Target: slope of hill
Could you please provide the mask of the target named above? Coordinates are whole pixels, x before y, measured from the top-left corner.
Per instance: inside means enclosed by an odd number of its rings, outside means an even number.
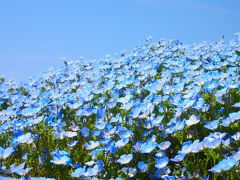
[[[233,180],[239,176],[240,144],[240,123],[240,34],[236,34],[232,40],[228,42],[221,41],[214,43],[203,43],[195,45],[185,45],[176,40],[161,40],[155,44],[147,40],[145,45],[136,48],[130,53],[123,53],[114,57],[108,57],[103,60],[85,64],[78,62],[66,62],[62,68],[53,69],[28,83],[18,83],[0,79],[0,175],[11,177],[41,177],[61,179],[77,178],[96,179],[125,179],[129,178],[140,179],[152,178],[173,179],[209,178],[214,179],[226,176]]]

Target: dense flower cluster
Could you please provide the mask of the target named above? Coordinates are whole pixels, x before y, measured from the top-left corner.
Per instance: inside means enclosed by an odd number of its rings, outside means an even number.
[[[206,42],[196,45],[185,45],[175,40],[160,40],[157,44],[147,40],[145,45],[138,47],[131,53],[124,52],[113,57],[109,56],[102,60],[85,64],[69,61],[63,67],[51,70],[37,78],[25,83],[18,83],[0,79],[0,175],[7,177],[40,177],[60,179],[78,178],[91,179],[108,179],[117,180],[130,178],[139,179],[155,178],[168,179],[185,179],[198,178],[206,179],[227,176],[231,179],[239,179],[240,142],[240,34],[236,34],[232,40],[227,43],[223,40],[213,43]]]

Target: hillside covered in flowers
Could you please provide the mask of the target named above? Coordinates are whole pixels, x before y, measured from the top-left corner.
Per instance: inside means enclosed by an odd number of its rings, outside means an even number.
[[[145,44],[136,48],[131,52],[124,52],[115,56],[109,56],[102,60],[83,64],[78,61],[68,61],[59,68],[52,69],[36,78],[24,83],[16,82],[0,79],[0,178],[22,178],[43,179],[47,178],[60,179],[148,179],[152,178],[165,179],[238,179],[240,174],[239,166],[240,156],[240,34],[236,34],[229,42],[222,40],[212,43],[203,43],[192,45],[186,45],[176,40],[161,40],[155,43],[147,40]]]

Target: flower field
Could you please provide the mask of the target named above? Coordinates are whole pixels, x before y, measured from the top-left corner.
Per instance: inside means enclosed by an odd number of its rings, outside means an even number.
[[[239,179],[240,171],[240,34],[236,34],[229,42],[222,40],[212,43],[203,43],[192,45],[186,45],[176,40],[164,40],[154,43],[149,40],[143,45],[136,48],[131,52],[123,52],[115,56],[107,56],[105,59],[83,64],[78,61],[68,61],[61,67],[52,69],[36,78],[25,83],[8,81],[0,77],[0,179],[10,178],[41,179],[145,179]]]

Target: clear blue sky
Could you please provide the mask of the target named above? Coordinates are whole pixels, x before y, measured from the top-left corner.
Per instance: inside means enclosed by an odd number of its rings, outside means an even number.
[[[66,57],[66,58],[75,59],[82,56],[85,60],[102,58],[107,54],[112,54],[117,53],[125,49],[130,50],[136,46],[144,43],[145,38],[151,35],[155,41],[161,38],[171,38],[178,39],[186,43],[200,42],[204,40],[215,41],[225,34],[226,39],[230,39],[234,33],[240,31],[240,0],[20,0],[2,0],[0,3],[0,73],[9,79],[13,79],[19,81],[48,70],[50,67],[62,64],[61,58]]]

